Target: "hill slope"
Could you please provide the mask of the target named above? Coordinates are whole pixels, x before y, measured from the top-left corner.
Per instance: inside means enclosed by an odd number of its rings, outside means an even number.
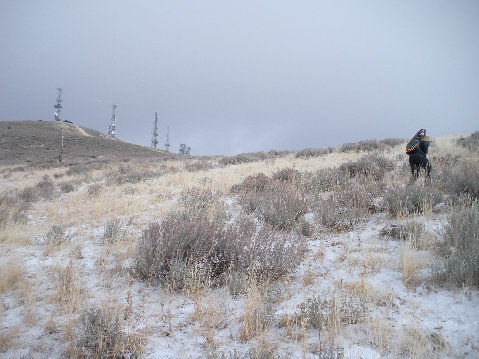
[[[58,158],[61,145],[61,138],[63,129],[64,140],[63,163],[68,165],[76,162],[88,160],[117,160],[161,159],[174,158],[175,155],[162,151],[121,141],[107,136],[97,131],[71,124],[61,122],[23,121],[0,122],[0,165],[23,165],[28,164],[34,167],[45,166],[50,166],[58,164]]]

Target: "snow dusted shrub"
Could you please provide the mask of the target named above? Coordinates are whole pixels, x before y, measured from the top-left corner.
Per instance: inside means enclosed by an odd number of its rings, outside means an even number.
[[[99,183],[96,183],[89,185],[87,191],[89,197],[97,197],[104,189],[103,185]]]
[[[57,225],[53,225],[50,229],[45,236],[45,243],[49,245],[50,246],[57,246],[71,239],[71,237],[67,236],[66,233],[66,229],[64,224],[59,224]]]
[[[122,329],[122,321],[120,312],[113,310],[107,310],[102,308],[94,307],[81,313],[79,320],[79,325],[80,331],[79,338],[76,342],[76,346],[79,351],[79,357],[96,358],[138,358],[141,351],[141,343],[135,335],[129,334],[125,334]]]
[[[117,242],[117,241],[122,239],[126,235],[126,231],[124,228],[124,224],[120,219],[117,219],[110,221],[105,225],[104,230],[103,239],[103,243],[106,243],[111,244]]]
[[[221,223],[225,222],[230,218],[226,211],[224,203],[221,199],[223,194],[218,190],[213,190],[206,188],[191,187],[193,188],[186,188],[180,193],[179,202],[184,208],[189,215],[201,215]]]
[[[299,306],[300,311],[297,323],[306,322],[310,326],[321,329],[326,329],[334,327],[338,325],[351,324],[356,324],[364,321],[367,311],[367,305],[364,297],[343,293],[340,295],[321,297],[314,297],[310,298],[304,303]]]
[[[405,223],[390,225],[383,228],[380,233],[384,236],[389,236],[404,241],[408,241],[413,248],[422,249],[424,246],[425,237],[426,233],[425,224],[417,221],[412,220]]]
[[[218,243],[222,238],[222,228],[220,224],[201,215],[190,215],[185,213],[169,214],[161,223],[153,223],[145,230],[137,247],[136,262],[136,268],[139,275],[145,278],[156,278],[168,282],[171,276],[172,266],[183,262],[186,266],[195,265],[206,266],[214,274],[222,272],[223,268],[229,262],[228,253],[223,253]]]
[[[350,161],[343,164],[339,167],[339,170],[347,174],[351,177],[360,177],[371,176],[375,179],[378,180],[382,179],[387,172],[391,171],[394,167],[393,162],[381,156],[375,155],[369,155],[363,157],[357,161]]]
[[[463,163],[459,168],[456,168],[448,173],[446,171],[446,186],[453,194],[458,195],[467,195],[478,200],[479,196],[479,164],[471,162]]]
[[[435,188],[430,186],[424,187],[419,187],[413,184],[405,187],[392,187],[386,194],[385,199],[388,211],[393,217],[407,216],[414,214],[422,213],[431,211],[434,206],[442,201],[443,197],[442,193]]]
[[[457,140],[457,144],[469,150],[470,151],[477,151],[479,148],[479,131],[476,131],[469,136],[467,137],[462,137]]]
[[[304,158],[317,157],[327,155],[331,153],[335,150],[332,146],[327,148],[314,148],[316,149],[310,148],[306,148],[297,152],[295,155],[296,158]]]
[[[328,169],[321,169],[315,172],[304,172],[301,176],[301,180],[297,184],[298,190],[309,193],[314,194],[320,192],[324,192],[331,191],[344,184],[349,181],[349,176],[345,175],[343,171]]]
[[[46,175],[44,175],[44,176],[41,181],[40,181],[36,184],[36,188],[39,196],[44,199],[49,200],[55,198],[58,194],[53,181],[50,176]]]
[[[228,229],[227,234],[228,239],[233,243],[233,250],[235,251],[234,268],[262,280],[275,280],[291,272],[294,268],[300,264],[307,250],[306,243],[303,239],[296,238],[292,239],[283,233],[279,233],[267,226],[263,226],[259,232],[253,232],[252,228],[254,225],[251,221],[246,220],[235,225]]]
[[[297,239],[293,240],[266,227],[257,232],[255,224],[249,220],[243,220],[227,226],[200,215],[192,216],[186,213],[171,214],[160,223],[153,223],[145,230],[137,247],[136,260],[137,273],[144,278],[156,278],[165,283],[174,283],[175,288],[182,288],[181,278],[186,278],[186,273],[192,268],[208,274],[211,279],[218,278],[229,271],[236,271],[259,278],[276,279],[289,272],[299,264],[304,255],[306,248],[304,241]]]
[[[272,174],[272,179],[275,181],[286,182],[291,183],[295,180],[300,178],[301,173],[293,168],[295,167],[287,167],[289,168],[285,168],[278,170]]]
[[[239,188],[242,192],[262,192],[271,181],[271,179],[263,173],[257,173],[257,174],[250,176],[246,177],[241,184]]]
[[[306,197],[304,194],[296,192],[290,185],[284,183],[272,182],[258,197],[257,207],[255,210],[259,218],[260,218],[273,227],[280,230],[290,230],[294,228],[302,217],[308,210],[308,202]]]
[[[454,209],[448,218],[448,221],[441,234],[442,242],[438,242],[436,246],[437,253],[442,259],[434,264],[432,269],[434,277],[438,280],[452,283],[458,285],[470,285],[479,286],[479,206],[476,201],[471,206]]]
[[[75,187],[72,182],[61,182],[59,185],[59,187],[62,193],[69,193],[75,191]]]

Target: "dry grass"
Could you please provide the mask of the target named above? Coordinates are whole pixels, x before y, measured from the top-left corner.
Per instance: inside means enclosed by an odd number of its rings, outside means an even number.
[[[25,270],[22,260],[18,259],[12,260],[14,259],[7,260],[1,263],[0,268],[0,293],[4,293],[12,288],[17,287],[24,276]]]

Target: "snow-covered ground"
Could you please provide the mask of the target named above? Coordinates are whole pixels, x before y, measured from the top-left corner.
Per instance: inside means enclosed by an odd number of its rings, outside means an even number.
[[[197,288],[189,292],[172,290],[137,278],[133,273],[136,243],[147,223],[158,219],[177,204],[177,195],[184,186],[201,186],[206,175],[222,184],[230,181],[212,171],[178,174],[131,186],[107,187],[99,200],[89,199],[87,184],[52,201],[38,203],[29,212],[27,225],[5,228],[24,240],[4,240],[0,245],[0,263],[2,283],[0,314],[0,358],[58,358],[71,356],[81,334],[80,317],[90,307],[102,307],[122,313],[122,331],[134,334],[143,358],[229,358],[257,357],[304,358],[399,358],[420,357],[443,358],[479,358],[479,290],[469,287],[453,288],[436,285],[430,280],[429,265],[433,255],[430,250],[410,248],[404,242],[381,233],[386,226],[413,220],[424,223],[428,238],[435,241],[448,217],[439,206],[437,211],[424,216],[394,220],[384,212],[373,214],[349,231],[341,232],[328,231],[320,226],[312,212],[304,217],[316,227],[307,243],[307,253],[301,264],[289,276],[271,284],[251,283],[244,293],[233,297],[226,286]],[[314,298],[333,303],[332,321],[321,330],[301,320],[301,307]],[[124,240],[113,244],[103,244],[104,225],[113,218],[121,218],[125,224]],[[223,199],[232,218],[239,215],[241,209],[229,187],[258,169],[250,167],[239,177],[231,167],[233,182],[225,191]],[[54,248],[45,243],[46,232],[58,222],[66,225],[68,242]],[[255,309],[267,311],[267,325],[255,335],[245,335],[250,315]],[[306,161],[295,165],[298,170],[315,165]],[[2,179],[12,188],[15,184],[13,179]],[[342,310],[351,310],[347,321]],[[409,267],[411,278],[403,278]],[[109,206],[94,201],[110,201]],[[280,163],[270,166],[273,172]]]

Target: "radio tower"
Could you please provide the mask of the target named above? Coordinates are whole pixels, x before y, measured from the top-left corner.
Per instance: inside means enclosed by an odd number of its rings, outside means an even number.
[[[62,88],[57,88],[57,102],[54,106],[55,110],[54,115],[55,121],[61,121],[62,100],[62,98],[61,97],[63,92]]]
[[[169,128],[168,126],[166,138],[165,149],[166,152],[169,152],[170,143],[169,142]]]
[[[116,124],[116,105],[112,105],[112,116],[111,123],[108,130],[108,135],[114,138],[115,138]]]
[[[158,140],[158,127],[157,112],[155,112],[155,117],[153,134],[151,142],[152,146],[152,148],[156,149],[157,148]]]

